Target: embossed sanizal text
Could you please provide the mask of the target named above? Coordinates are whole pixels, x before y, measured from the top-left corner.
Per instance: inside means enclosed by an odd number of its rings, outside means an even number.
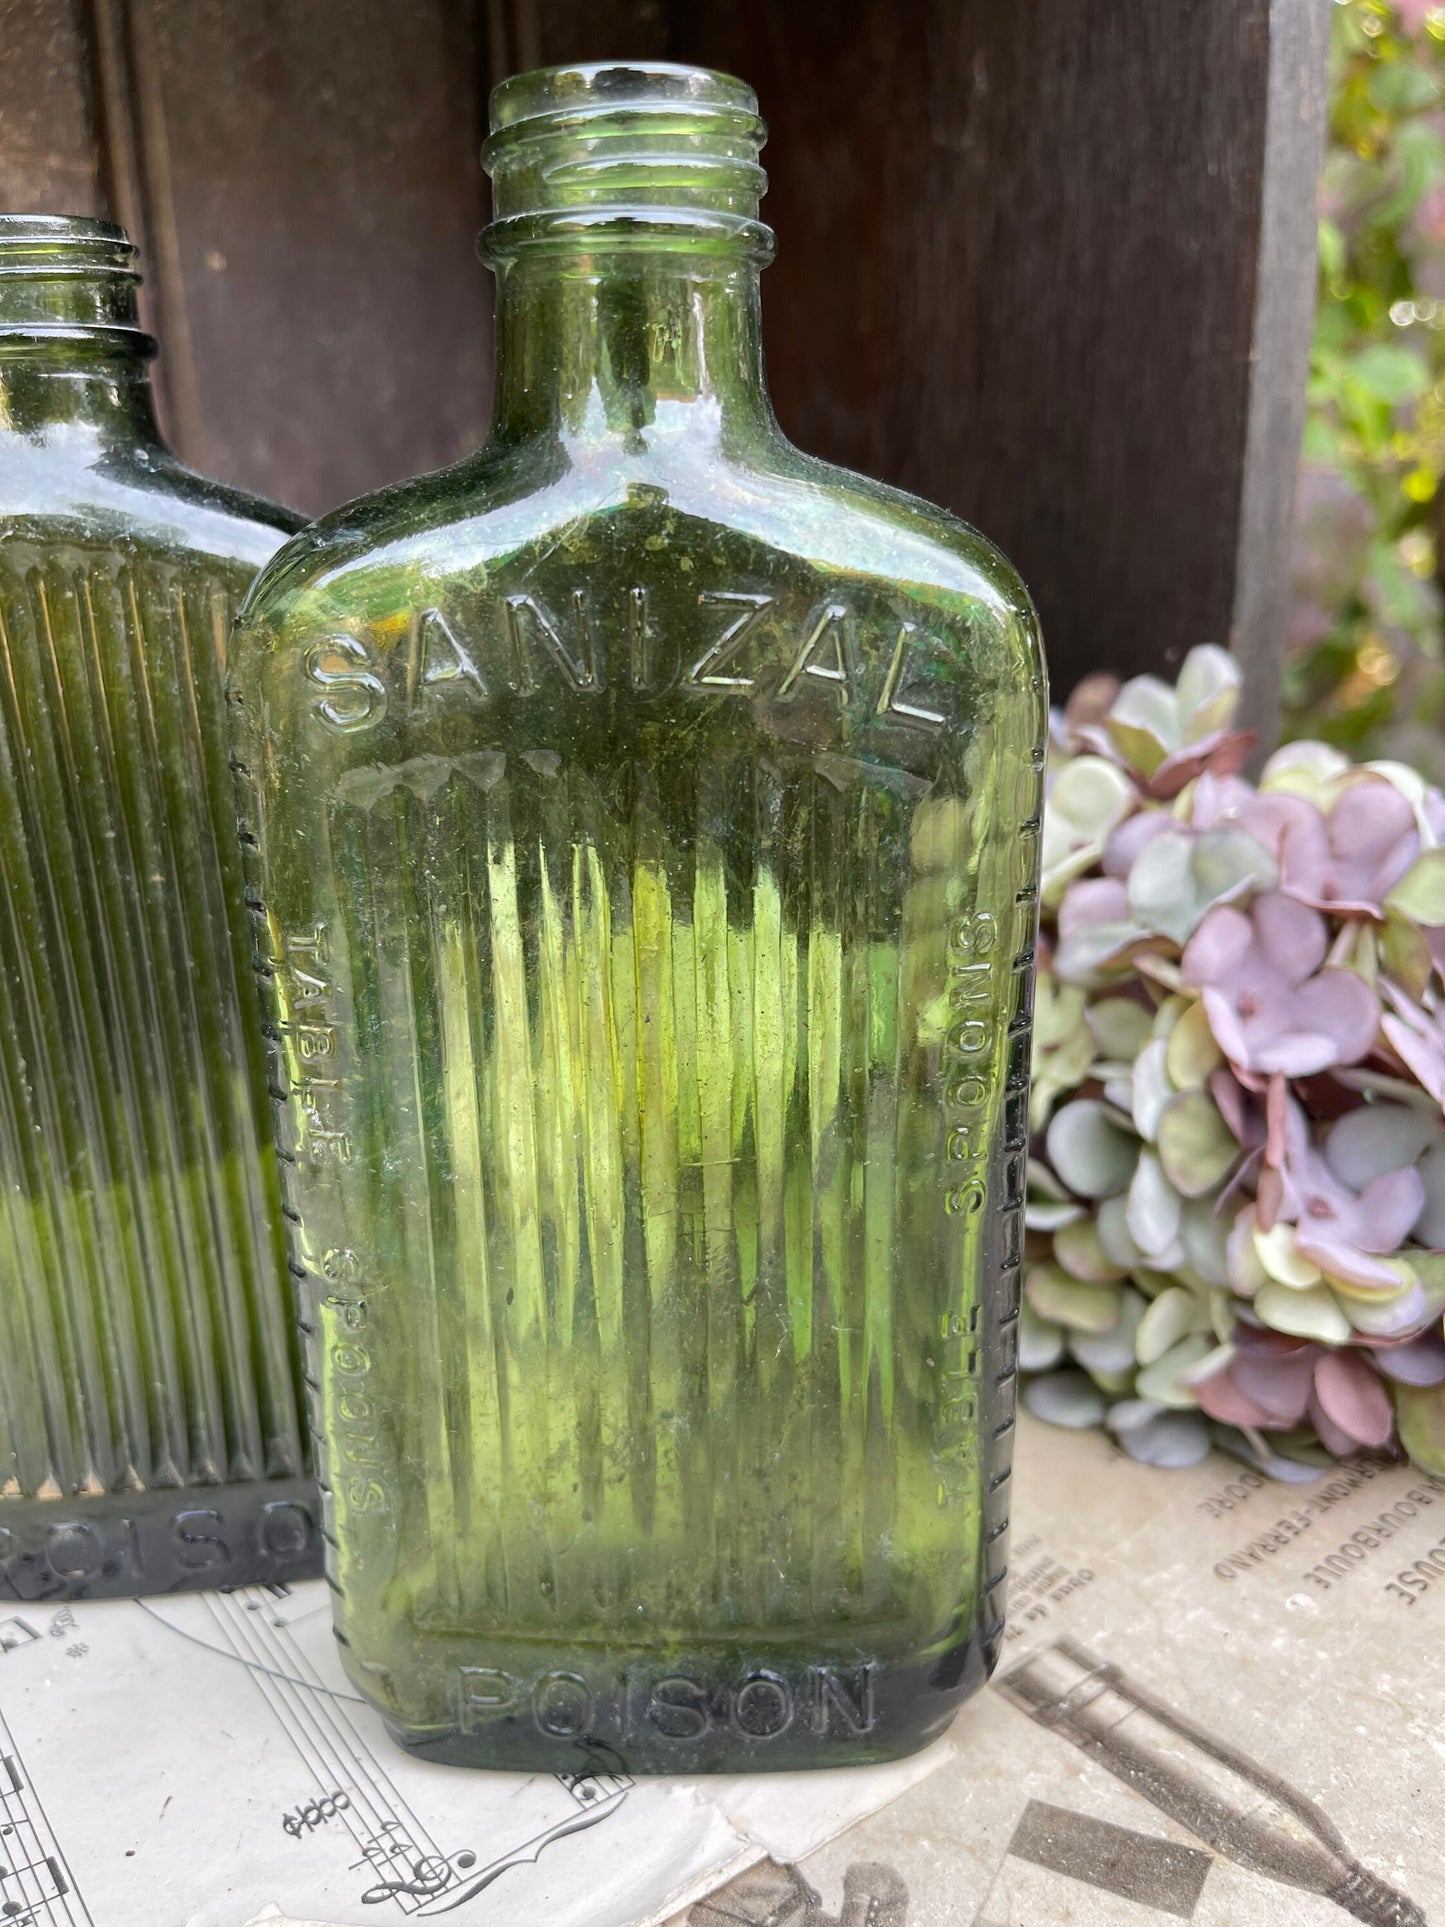
[[[936,667],[949,656],[949,647],[911,621],[897,622],[883,635],[881,648],[863,649],[859,631],[865,627],[845,604],[831,598],[811,608],[800,622],[780,617],[777,597],[759,592],[701,591],[686,647],[668,652],[658,647],[646,588],[629,589],[614,622],[596,622],[585,590],[573,590],[565,616],[529,593],[502,597],[482,637],[453,613],[427,607],[412,618],[403,641],[384,648],[356,632],[341,631],[314,640],[298,656],[318,722],[334,732],[373,729],[389,716],[419,717],[446,703],[483,707],[502,694],[527,697],[553,685],[588,695],[619,685],[653,696],[675,690],[706,697],[762,694],[789,705],[807,688],[830,687],[844,706],[859,705],[879,722],[932,732],[947,724]]]

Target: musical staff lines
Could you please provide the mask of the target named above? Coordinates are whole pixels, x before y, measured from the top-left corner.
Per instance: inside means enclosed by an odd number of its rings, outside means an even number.
[[[542,1827],[517,1843],[494,1841],[486,1854],[467,1847],[444,1854],[405,1797],[366,1737],[365,1723],[371,1716],[359,1696],[323,1675],[294,1628],[312,1615],[295,1610],[288,1587],[250,1586],[226,1594],[193,1594],[179,1623],[145,1602],[136,1602],[160,1627],[215,1656],[242,1665],[304,1766],[314,1792],[294,1808],[277,1814],[277,1825],[296,1841],[344,1841],[350,1850],[345,1871],[362,1906],[379,1909],[376,1919],[431,1916],[462,1907],[503,1876],[534,1862],[550,1847],[605,1821],[627,1798],[633,1784],[620,1758],[607,1747],[580,1743],[576,1770],[548,1777],[566,1801],[546,1819],[546,1803],[529,1807]]]
[[[36,1791],[30,1783],[9,1729],[0,1715],[0,1927],[95,1927],[77,1889]]]
[[[329,1688],[278,1611],[278,1598],[266,1587],[248,1587],[229,1594],[205,1595],[205,1605],[221,1641],[246,1662],[256,1685],[303,1762],[321,1799],[339,1792],[348,1796],[330,1825],[345,1827],[361,1856],[351,1864],[370,1893],[381,1887],[376,1900],[391,1899],[403,1915],[416,1915],[423,1900],[439,1892],[454,1876],[449,1864],[378,1761],[350,1717],[346,1704]]]

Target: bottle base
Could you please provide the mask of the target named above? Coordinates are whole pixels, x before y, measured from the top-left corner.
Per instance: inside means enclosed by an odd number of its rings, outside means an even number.
[[[719,1681],[695,1667],[670,1667],[655,1654],[611,1655],[606,1666],[575,1670],[564,1655],[546,1669],[460,1668],[455,1693],[459,1717],[443,1727],[409,1727],[383,1712],[392,1739],[417,1757],[436,1763],[486,1769],[603,1776],[764,1772],[879,1764],[915,1753],[943,1734],[961,1704],[984,1684],[997,1657],[1001,1626],[921,1662],[886,1664],[840,1660],[805,1666],[747,1663]]]
[[[0,1498],[0,1599],[32,1602],[126,1597],[256,1584],[293,1583],[322,1573],[321,1504],[313,1481],[304,1477],[167,1488],[78,1499]]]

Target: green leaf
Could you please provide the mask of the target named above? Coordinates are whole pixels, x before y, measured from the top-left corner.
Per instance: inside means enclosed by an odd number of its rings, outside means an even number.
[[[1412,213],[1423,195],[1445,169],[1445,147],[1428,119],[1416,119],[1398,127],[1395,138],[1395,156],[1397,183],[1393,192],[1380,199],[1370,210],[1366,224],[1374,233],[1395,229]]]
[[[1393,407],[1415,398],[1429,386],[1430,372],[1423,358],[1414,351],[1402,345],[1381,342],[1370,345],[1354,358],[1350,370],[1351,383],[1369,395]]]
[[[1441,95],[1435,79],[1424,66],[1410,60],[1397,60],[1375,66],[1367,85],[1368,98],[1378,111],[1393,119],[1422,110],[1436,103]]]
[[[1318,224],[1318,254],[1321,273],[1328,281],[1344,273],[1347,261],[1347,252],[1345,238],[1338,224],[1328,219],[1321,219]]]

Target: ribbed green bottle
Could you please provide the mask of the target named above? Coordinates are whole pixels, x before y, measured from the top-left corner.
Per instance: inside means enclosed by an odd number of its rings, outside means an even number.
[[[985,540],[935,508],[798,454],[777,429],[762,380],[757,278],[773,242],[757,218],[762,130],[749,89],[719,74],[653,64],[525,74],[496,91],[488,153],[497,213],[483,245],[499,286],[496,420],[486,447],[461,465],[339,510],[280,552],[248,599],[229,683],[291,1235],[322,1422],[337,1626],[349,1674],[406,1744],[437,1759],[563,1769],[602,1756],[644,1770],[750,1769],[875,1760],[923,1745],[988,1673],[1001,1631],[1045,693],[1036,624],[1019,580]]]
[[[168,453],[157,434],[146,371],[153,344],[138,328],[133,250],[121,229],[91,219],[0,215],[0,1395],[0,1598],[95,1596],[294,1577],[313,1568],[320,1545],[305,1433],[240,878],[221,679],[233,612],[259,566],[298,523],[282,510],[196,478]]]

